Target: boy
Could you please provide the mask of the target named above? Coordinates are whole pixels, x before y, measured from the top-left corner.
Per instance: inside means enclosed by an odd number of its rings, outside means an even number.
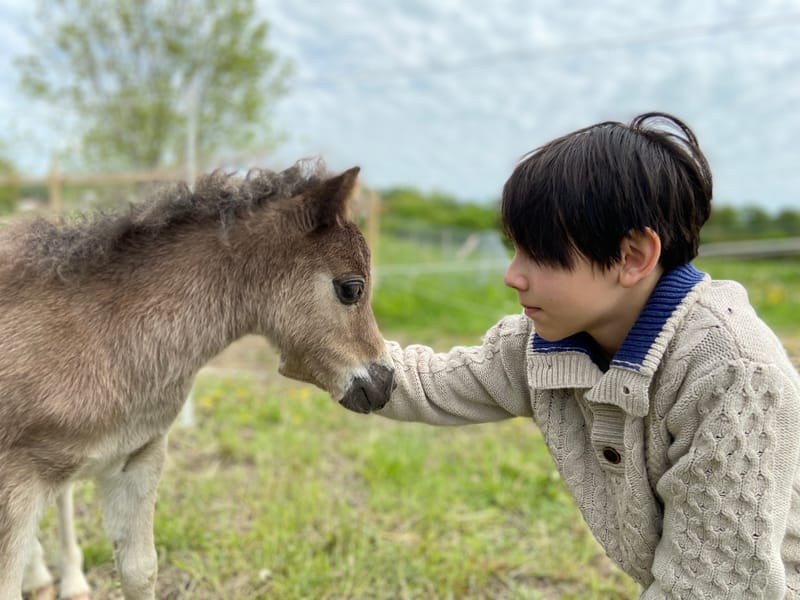
[[[697,252],[700,228],[709,217],[712,187],[711,171],[692,131],[677,118],[658,112],[636,117],[630,125],[608,121],[571,133],[528,154],[515,169],[503,189],[502,220],[516,251],[504,279],[517,292],[525,314],[504,318],[488,332],[482,345],[438,354],[423,346],[402,347],[387,341],[396,371],[396,390],[379,414],[394,419],[449,425],[485,422],[518,416],[534,418],[562,476],[590,528],[609,556],[643,587],[642,598],[787,598],[800,596],[800,377],[777,338],[755,314],[740,284],[713,280],[690,265]]]

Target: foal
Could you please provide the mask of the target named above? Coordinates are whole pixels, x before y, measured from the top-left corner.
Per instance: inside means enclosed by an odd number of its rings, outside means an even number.
[[[357,183],[358,167],[331,178],[320,164],[298,164],[284,172],[254,171],[241,180],[217,172],[200,179],[194,192],[181,184],[126,212],[59,226],[40,219],[0,229],[0,600],[20,599],[25,564],[40,550],[34,531],[44,506],[75,478],[93,478],[126,600],[154,599],[157,564],[153,538],[154,502],[165,454],[167,430],[178,414],[199,368],[233,341],[249,332],[266,336],[280,352],[279,372],[320,386],[344,406],[363,413],[386,404],[394,376],[370,307],[369,251],[363,237],[347,216],[347,205]]]

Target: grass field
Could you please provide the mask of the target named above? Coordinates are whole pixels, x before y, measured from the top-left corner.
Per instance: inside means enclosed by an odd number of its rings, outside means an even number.
[[[175,429],[170,438],[170,451],[157,505],[156,538],[160,561],[159,598],[227,599],[265,598],[598,598],[634,598],[637,588],[606,559],[578,517],[533,424],[522,419],[494,425],[439,429],[352,414],[333,404],[323,392],[273,376],[275,357],[261,340],[247,337],[214,362],[220,370],[206,370],[199,376],[194,395],[199,425],[192,429]],[[110,543],[103,536],[91,484],[80,483],[77,490],[78,522],[88,575],[97,599],[119,598],[113,573]],[[44,528],[46,548],[55,548],[52,512]],[[228,371],[231,366],[257,369],[250,373]]]
[[[460,428],[438,428],[393,422],[346,412],[316,389],[278,377],[275,357],[262,339],[246,338],[232,346],[199,375],[194,393],[198,424],[194,429],[174,429],[157,507],[156,538],[160,563],[159,598],[182,599],[449,599],[636,599],[639,587],[610,563],[588,532],[552,464],[536,428],[526,420]],[[501,287],[502,273],[471,273],[451,278],[429,275],[381,280],[375,299],[376,313],[386,336],[407,341],[423,341],[444,349],[452,343],[475,342],[499,315],[518,311],[515,296]],[[777,329],[800,360],[800,269],[797,261],[748,263],[705,261],[697,265],[716,277],[742,280],[762,316]],[[78,526],[95,600],[120,598],[113,571],[110,545],[103,535],[91,485],[77,486]],[[42,524],[46,548],[55,548],[52,510]]]

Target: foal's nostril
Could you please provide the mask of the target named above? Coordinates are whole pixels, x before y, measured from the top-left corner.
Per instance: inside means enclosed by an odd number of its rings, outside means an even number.
[[[366,413],[383,408],[388,401],[394,386],[394,370],[381,364],[373,363],[367,369],[370,379],[356,379],[340,401],[343,406],[355,412]]]
[[[340,401],[340,404],[351,411],[363,414],[369,413],[372,409],[372,404],[370,400],[368,391],[363,383],[356,383],[348,389],[344,396]]]

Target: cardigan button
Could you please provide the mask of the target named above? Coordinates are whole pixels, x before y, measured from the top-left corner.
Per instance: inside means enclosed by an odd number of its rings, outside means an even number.
[[[602,449],[603,456],[609,463],[614,464],[619,464],[621,460],[621,457],[618,451],[614,447],[607,446]]]

